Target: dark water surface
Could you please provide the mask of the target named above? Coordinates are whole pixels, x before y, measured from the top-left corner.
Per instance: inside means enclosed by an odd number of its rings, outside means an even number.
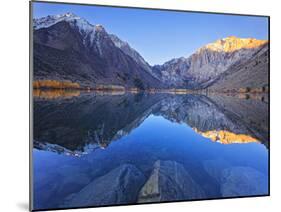
[[[265,98],[246,98],[216,95],[198,95],[188,94],[184,95],[162,94],[119,94],[79,93],[72,96],[48,95],[43,98],[38,95],[34,97],[34,148],[33,152],[34,182],[34,209],[60,208],[109,205],[184,200],[260,195],[268,195],[268,104]]]

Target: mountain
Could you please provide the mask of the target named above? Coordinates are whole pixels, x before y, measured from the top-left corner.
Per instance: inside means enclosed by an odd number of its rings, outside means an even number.
[[[60,82],[65,81],[70,82],[69,86],[84,87],[96,87],[101,85],[114,86],[135,87],[142,89],[160,86],[161,82],[150,73],[150,67],[139,54],[126,43],[122,41],[115,35],[108,34],[102,25],[93,25],[84,19],[72,13],[65,13],[67,14],[49,16],[33,20],[34,36],[34,77],[35,83],[38,87],[49,86],[56,87]]]
[[[145,70],[149,73],[153,75],[154,77],[158,78],[158,77],[153,71],[151,67],[145,60],[135,49],[131,48],[129,44],[126,42],[121,40],[120,38],[113,34],[110,34],[110,37],[113,42],[114,43],[116,47],[120,48],[122,51],[133,59],[135,60],[135,62],[139,64]]]
[[[158,72],[158,75],[163,81],[171,86],[181,87],[194,89],[205,88],[209,86],[213,83],[224,73],[235,66],[247,63],[255,57],[257,53],[261,51],[261,49],[268,48],[268,41],[264,40],[259,40],[252,38],[238,38],[234,36],[232,36],[218,40],[213,43],[208,44],[200,48],[193,54],[187,58],[183,57],[170,60],[162,65],[157,65],[153,67],[154,72]],[[262,80],[265,77],[261,77]]]
[[[212,83],[213,84],[207,88],[211,91],[220,91],[227,92],[231,91],[246,92],[252,91],[255,92],[264,92],[268,91],[269,87],[269,72],[268,68],[269,68],[268,64],[269,60],[268,56],[269,54],[269,50],[268,45],[264,45],[256,52],[252,58],[241,63],[236,65],[231,66]]]
[[[137,88],[141,89],[158,88],[208,89],[212,91],[236,91],[241,92],[255,91],[262,92],[268,90],[268,41],[251,38],[240,38],[233,36],[227,37],[208,44],[200,48],[194,53],[188,57],[182,57],[173,59],[161,65],[150,66],[141,55],[127,43],[114,34],[109,34],[102,25],[97,24],[93,25],[86,20],[72,13],[49,16],[33,20],[34,36],[34,88],[46,87],[65,88],[111,88],[124,90],[124,88]]]

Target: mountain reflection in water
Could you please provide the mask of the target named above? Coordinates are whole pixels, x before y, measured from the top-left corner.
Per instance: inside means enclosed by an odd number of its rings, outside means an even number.
[[[239,98],[234,96],[187,94],[189,95],[157,94],[141,93],[137,94],[127,93],[116,95],[89,92],[74,95],[70,98],[42,98],[38,95],[34,94],[34,149],[33,153],[34,169],[34,195],[35,209],[109,205],[134,203],[200,199],[239,196],[264,195],[268,193],[268,103],[258,98]]]

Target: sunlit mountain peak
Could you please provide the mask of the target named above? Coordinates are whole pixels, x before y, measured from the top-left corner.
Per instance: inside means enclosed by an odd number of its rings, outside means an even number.
[[[218,40],[213,43],[208,44],[204,47],[202,48],[206,48],[213,51],[233,52],[242,49],[248,49],[257,48],[269,42],[266,40],[260,40],[253,38],[239,38],[235,36],[231,36],[221,39]]]

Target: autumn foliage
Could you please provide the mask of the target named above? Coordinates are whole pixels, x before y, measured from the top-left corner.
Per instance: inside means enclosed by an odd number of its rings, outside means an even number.
[[[45,88],[62,89],[79,89],[80,87],[80,85],[78,83],[69,81],[65,81],[49,80],[37,80],[33,82],[33,88],[37,89],[41,88]]]

